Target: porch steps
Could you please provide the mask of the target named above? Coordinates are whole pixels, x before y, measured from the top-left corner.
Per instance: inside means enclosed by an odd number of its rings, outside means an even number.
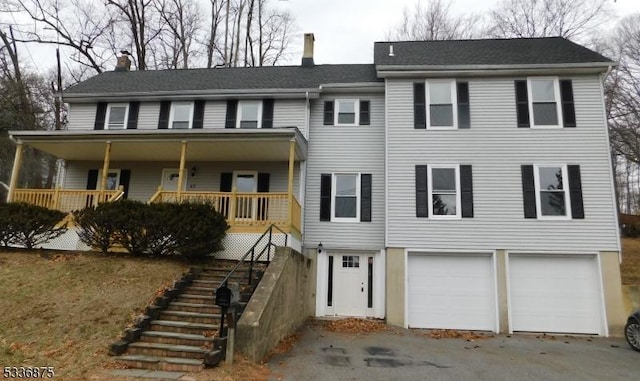
[[[207,364],[214,364],[222,359],[224,350],[220,344],[216,344],[220,326],[221,310],[215,303],[215,291],[224,278],[237,262],[233,261],[216,260],[215,266],[206,266],[198,273],[188,286],[148,323],[148,328],[139,333],[139,339],[128,344],[126,352],[116,358],[118,362],[128,367],[154,370],[196,372],[200,370]],[[248,264],[242,264],[230,278],[230,282],[239,282],[241,293],[240,314],[248,301],[267,264],[254,264],[253,280],[249,285],[246,278]]]

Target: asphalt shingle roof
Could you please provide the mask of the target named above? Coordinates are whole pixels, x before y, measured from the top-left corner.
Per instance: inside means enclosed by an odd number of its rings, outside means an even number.
[[[102,73],[67,89],[65,93],[69,95],[74,95],[104,93],[122,93],[169,92],[208,90],[255,89],[293,89],[316,88],[321,84],[345,83],[378,82],[374,65],[370,64],[350,65],[319,65],[311,67],[289,66],[238,68],[163,70],[156,70],[119,72],[111,71]]]
[[[582,46],[560,37],[548,38],[500,39],[422,41],[390,42],[376,42],[374,49],[374,64],[379,65],[514,65],[539,64],[592,63],[611,62],[612,60]],[[389,45],[393,45],[394,56],[389,56]]]

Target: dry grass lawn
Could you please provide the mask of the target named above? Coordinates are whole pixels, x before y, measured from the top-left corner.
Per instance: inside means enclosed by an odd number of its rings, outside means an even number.
[[[626,238],[622,238],[622,256],[623,258],[621,266],[621,272],[622,284],[629,285],[640,285],[640,239]]]
[[[180,276],[188,268],[185,264],[172,261],[106,256],[90,253],[77,254],[18,251],[14,252],[0,252],[0,282],[2,289],[0,300],[0,366],[54,366],[57,380],[86,380],[110,366],[112,359],[107,355],[108,345],[115,340],[132,318],[139,314],[158,289]]]

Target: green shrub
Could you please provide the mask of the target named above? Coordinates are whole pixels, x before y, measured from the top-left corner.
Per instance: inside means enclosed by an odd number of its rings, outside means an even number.
[[[6,247],[13,245],[20,245],[30,249],[47,242],[52,239],[56,238],[63,234],[67,231],[66,222],[62,223],[66,213],[55,210],[51,210],[46,208],[25,203],[7,203],[5,204],[0,204],[0,244]]]
[[[81,210],[73,212],[74,219],[79,228],[78,235],[81,241],[87,245],[106,254],[116,241],[116,223],[122,216],[122,210],[119,209],[117,203],[101,203],[94,207],[87,207]]]
[[[80,229],[79,235],[81,240],[90,246],[106,252],[117,243],[134,255],[148,254],[154,256],[181,255],[191,259],[199,258],[222,249],[222,241],[228,228],[225,218],[208,204],[196,203],[186,203],[176,204],[168,203],[146,204],[140,202],[123,200],[118,202],[101,204],[94,208],[90,207],[74,213]]]

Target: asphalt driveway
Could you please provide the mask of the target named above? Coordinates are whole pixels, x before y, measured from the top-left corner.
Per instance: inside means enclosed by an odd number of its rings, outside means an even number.
[[[582,336],[546,336],[529,334],[513,335],[494,335],[488,338],[470,339],[432,338],[428,331],[396,329],[390,331],[365,334],[351,334],[331,332],[317,324],[309,324],[300,331],[300,337],[293,349],[285,354],[273,356],[269,363],[273,380],[404,380],[491,380],[556,380],[560,381],[575,380],[611,381],[616,380],[640,380],[640,353],[632,351],[622,338],[602,338]]]

